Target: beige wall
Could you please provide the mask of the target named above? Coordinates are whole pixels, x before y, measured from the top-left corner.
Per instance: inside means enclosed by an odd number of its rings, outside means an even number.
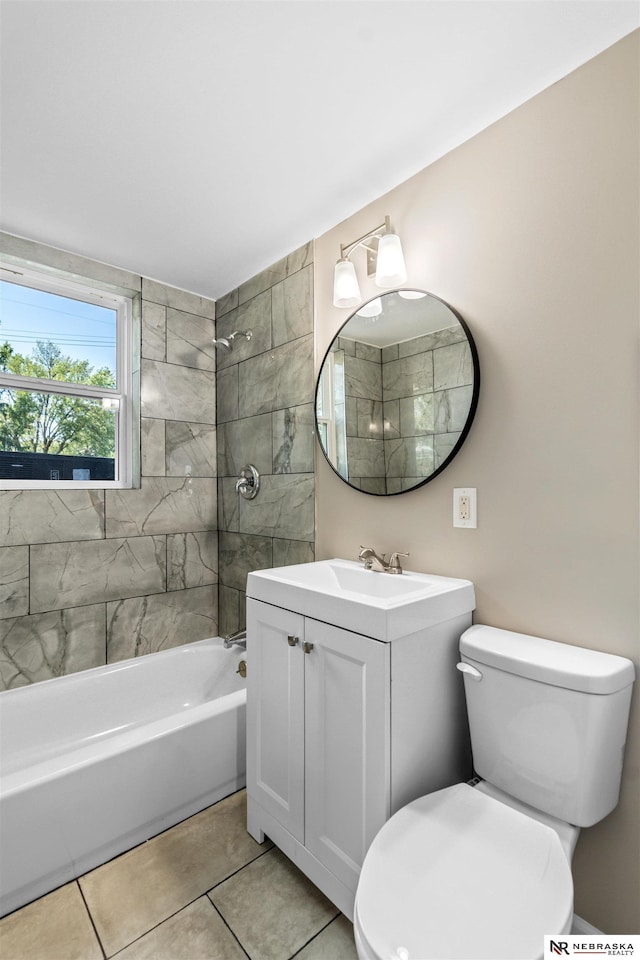
[[[477,594],[476,621],[638,658],[638,260],[639,35],[624,40],[316,241],[316,368],[347,313],[331,305],[332,271],[341,244],[350,242],[389,216],[402,238],[408,266],[408,282],[438,295],[458,310],[470,326],[479,351],[482,381],[477,416],[466,444],[452,465],[424,488],[385,500],[351,490],[317,457],[317,557],[354,557],[363,542],[383,551],[410,551],[409,568],[473,579]],[[638,696],[636,692],[621,804],[604,822],[582,833],[575,858],[576,912],[606,933],[638,933]],[[461,486],[478,487],[478,529],[452,528],[452,488]],[[365,299],[376,292],[364,283]]]

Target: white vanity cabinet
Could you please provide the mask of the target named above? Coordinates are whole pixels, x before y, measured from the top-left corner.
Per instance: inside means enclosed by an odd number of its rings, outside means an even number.
[[[297,843],[338,881],[337,893],[354,894],[364,853],[390,812],[390,645],[254,600],[247,600],[247,788],[249,803],[249,832],[261,841],[264,832],[307,872]]]
[[[392,813],[414,798],[469,777],[471,770],[463,687],[457,669],[459,635],[471,624],[471,611],[387,642],[250,596],[247,600],[247,767],[248,831],[261,843],[266,835],[352,920],[356,887],[364,856],[375,835]],[[260,593],[264,586],[259,574],[250,574],[248,593]],[[324,608],[327,621],[331,619],[333,606],[329,598]]]

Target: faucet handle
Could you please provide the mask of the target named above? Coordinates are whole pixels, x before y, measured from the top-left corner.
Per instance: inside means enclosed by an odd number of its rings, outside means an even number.
[[[411,555],[407,553],[394,552],[391,557],[389,563],[389,573],[402,574],[403,572],[399,559],[401,557],[407,557]]]

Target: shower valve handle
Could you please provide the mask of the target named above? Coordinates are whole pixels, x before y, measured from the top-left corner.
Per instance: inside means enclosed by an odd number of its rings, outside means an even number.
[[[258,471],[255,466],[251,464],[247,464],[241,469],[239,477],[235,485],[235,490],[246,499],[254,499],[260,489],[260,476]]]

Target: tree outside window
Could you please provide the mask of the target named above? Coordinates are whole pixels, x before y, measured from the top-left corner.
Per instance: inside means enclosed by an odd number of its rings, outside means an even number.
[[[104,409],[100,401],[51,393],[4,389],[0,408],[0,448],[5,451],[78,455],[100,457],[115,457],[115,422],[112,412]],[[30,357],[15,353],[7,343],[0,356],[3,370],[17,375],[72,383],[76,382],[111,388],[115,386],[113,374],[107,367],[93,371],[88,361],[79,361],[63,354],[59,347],[50,342],[37,342]]]

